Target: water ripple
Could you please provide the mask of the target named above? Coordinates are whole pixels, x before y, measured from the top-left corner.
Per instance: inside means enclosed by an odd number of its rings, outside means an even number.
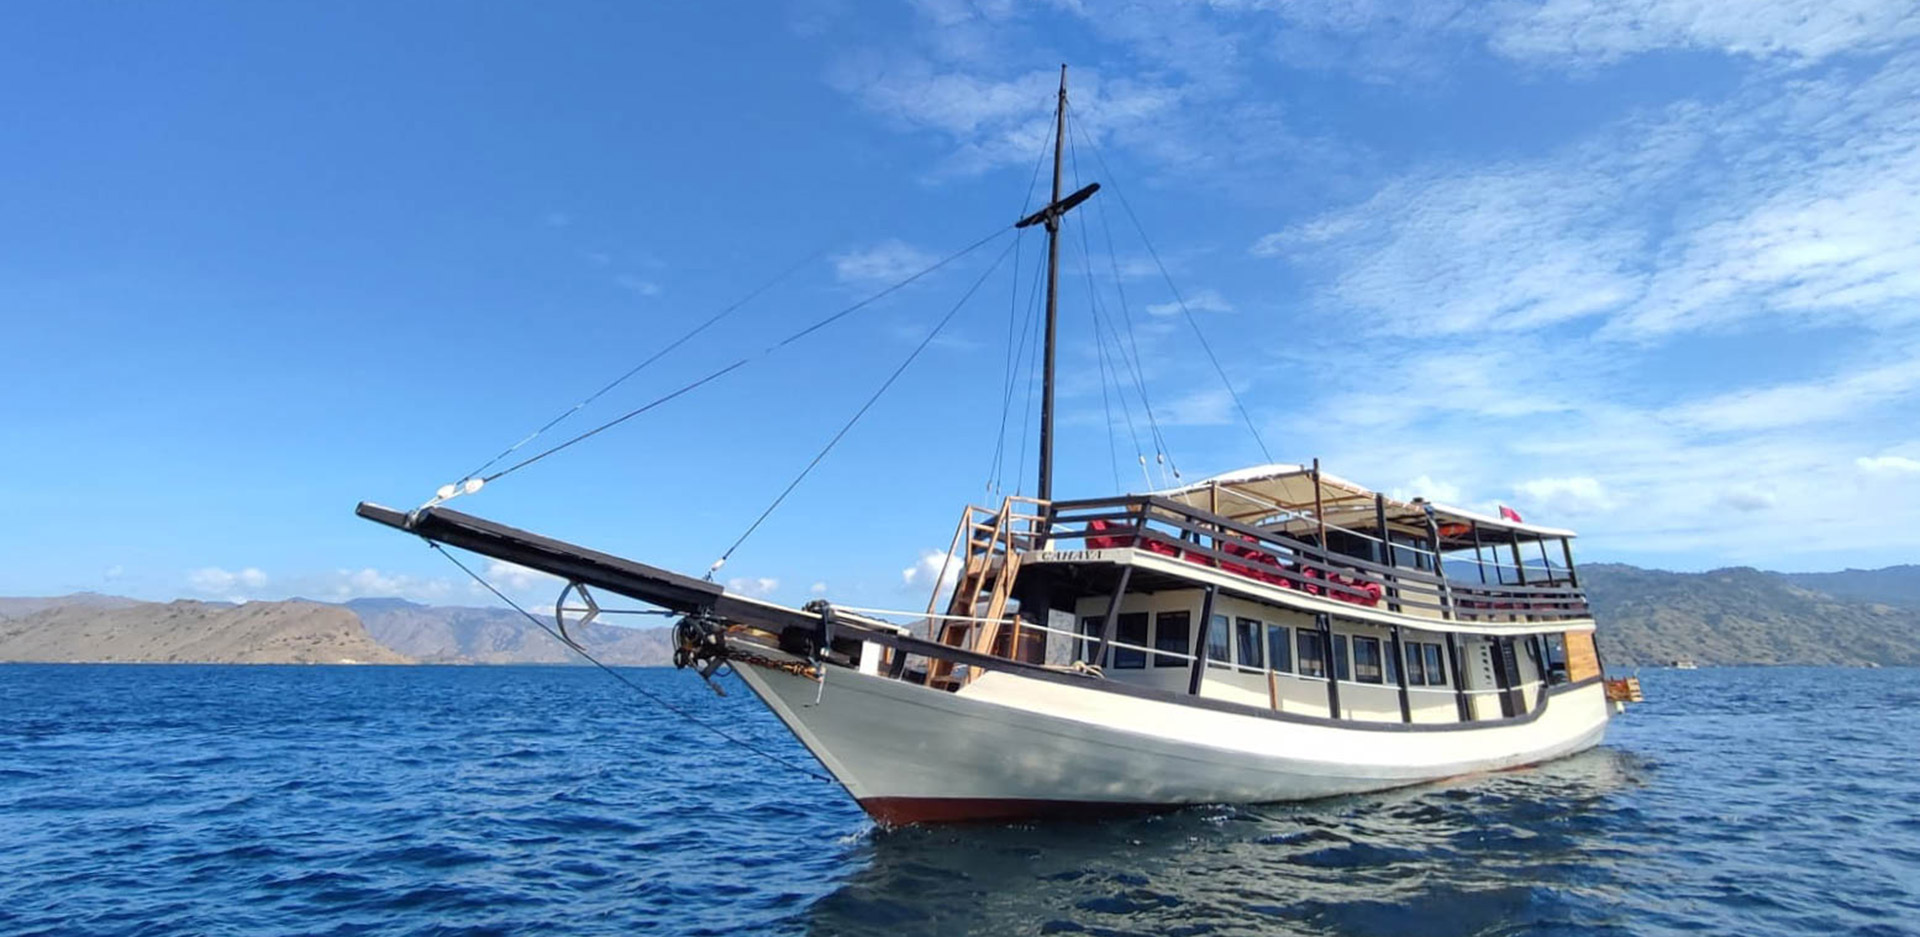
[[[1912,935],[1920,918],[1919,697],[1913,671],[1717,670],[1646,675],[1650,702],[1616,724],[1607,747],[1546,766],[1386,794],[1297,805],[1198,808],[1131,819],[876,832],[836,787],[797,777],[642,704],[594,671],[560,668],[5,667],[0,682],[0,933],[44,935],[245,934],[1110,934],[1625,934],[1718,933]],[[648,687],[798,761],[807,757],[744,690],[719,700],[682,674],[634,671]]]

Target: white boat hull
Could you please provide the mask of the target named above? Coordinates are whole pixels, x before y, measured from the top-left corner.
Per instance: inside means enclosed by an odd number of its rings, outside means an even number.
[[[748,666],[738,668],[749,685],[877,821],[888,824],[1055,815],[1206,803],[1252,803],[1297,800],[1372,791],[1542,762],[1587,749],[1601,742],[1609,715],[1604,688],[1598,683],[1556,689],[1532,717],[1477,726],[1345,725],[1318,720],[1291,720],[1146,699],[1014,674],[988,672],[956,694],[835,667],[824,685],[783,671]]]

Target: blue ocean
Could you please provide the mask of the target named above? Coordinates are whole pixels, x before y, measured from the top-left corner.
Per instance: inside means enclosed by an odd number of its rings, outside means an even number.
[[[666,711],[591,668],[541,668],[0,665],[0,932],[8,935],[499,934],[1356,934],[1920,934],[1920,674],[1910,670],[1726,669],[1642,674],[1649,700],[1616,721],[1604,748],[1550,765],[1380,795],[1285,806],[1213,806],[1113,821],[877,831],[839,789],[764,759]],[[640,685],[782,757],[812,762],[740,684],[720,699],[684,672],[628,671]]]

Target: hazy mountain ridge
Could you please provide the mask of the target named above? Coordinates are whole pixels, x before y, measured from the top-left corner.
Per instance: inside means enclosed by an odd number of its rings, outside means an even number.
[[[395,598],[357,599],[339,606],[300,600],[233,605],[200,602],[148,603],[121,597],[84,593],[54,598],[0,598],[0,660],[197,660],[221,662],[326,662],[336,660],[473,664],[552,664],[581,662],[570,650],[510,608],[427,606]],[[1682,574],[1615,564],[1592,564],[1579,570],[1599,621],[1599,643],[1608,663],[1617,667],[1658,665],[1685,658],[1703,664],[1920,665],[1920,598],[1909,598],[1920,585],[1920,565],[1825,573],[1773,573],[1743,567]],[[611,665],[652,666],[671,661],[670,629],[595,624],[575,634],[596,657]]]
[[[1778,574],[1802,587],[1840,598],[1866,602],[1920,607],[1920,565],[1906,564],[1871,570],[1851,569],[1825,573],[1784,573]]]
[[[363,663],[410,664],[409,658],[374,640],[360,620],[348,609],[298,600],[247,603],[238,605],[181,600],[169,603],[151,603],[115,597],[83,597],[65,605],[53,600],[34,600],[36,610],[0,621],[0,660],[52,662]]]
[[[1920,606],[1843,598],[1798,584],[1798,576],[1831,574],[1779,574],[1747,568],[1730,568],[1698,573],[1676,573],[1616,564],[1594,564],[1578,570],[1599,623],[1600,649],[1611,666],[1657,665],[1684,659],[1704,664],[1920,665]]]
[[[550,663],[581,663],[580,657],[516,611],[504,608],[427,606],[397,599],[356,599],[343,606],[358,615],[374,639],[421,662],[507,664]],[[569,633],[598,659],[610,665],[649,666],[670,663],[673,650],[668,627],[625,627],[595,623],[582,628],[570,626]]]

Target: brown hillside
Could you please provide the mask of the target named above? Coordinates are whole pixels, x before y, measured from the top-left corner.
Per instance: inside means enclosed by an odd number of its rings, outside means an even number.
[[[182,600],[169,603],[140,603],[123,607],[66,604],[14,619],[0,620],[0,661],[64,661],[255,663],[410,663],[408,658],[373,641],[357,616],[344,608],[302,601],[254,602],[236,606]]]

